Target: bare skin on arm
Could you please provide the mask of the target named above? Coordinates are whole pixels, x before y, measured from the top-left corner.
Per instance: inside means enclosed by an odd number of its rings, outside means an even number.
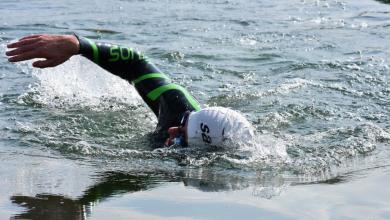
[[[12,49],[5,54],[11,58],[7,59],[11,62],[17,62],[24,61],[37,58],[41,60],[33,62],[33,67],[41,68],[54,67],[63,63],[68,60],[72,56],[77,54],[79,50],[79,41],[75,36],[71,35],[58,35],[41,34],[37,35],[33,35],[24,37],[13,43],[7,45],[7,48]]]

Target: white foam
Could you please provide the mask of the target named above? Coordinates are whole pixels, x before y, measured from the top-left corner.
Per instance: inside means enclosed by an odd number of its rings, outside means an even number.
[[[256,40],[252,39],[249,37],[243,37],[239,39],[240,43],[241,44],[245,46],[253,46],[257,44],[258,42]]]
[[[227,153],[224,158],[229,161],[235,164],[247,165],[254,164],[258,164],[262,162],[266,162],[268,164],[279,163],[283,163],[289,161],[289,157],[286,150],[286,144],[281,138],[277,138],[270,134],[260,134],[256,132],[253,137],[249,140],[238,139],[231,141],[230,146],[231,147],[225,148],[235,155],[240,156],[239,159],[230,157]]]

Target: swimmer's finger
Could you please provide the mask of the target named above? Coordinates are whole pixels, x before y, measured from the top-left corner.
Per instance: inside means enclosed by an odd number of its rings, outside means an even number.
[[[40,58],[42,57],[39,53],[38,54],[36,50],[32,51],[29,51],[25,53],[20,54],[12,57],[7,60],[11,62],[16,62],[28,60],[36,58]]]
[[[37,38],[43,35],[41,34],[34,34],[36,35],[31,35],[23,37],[24,38],[19,39],[19,41],[33,38]]]
[[[41,39],[39,38],[32,38],[30,39],[20,40],[16,42],[8,44],[7,47],[8,48],[15,48],[23,46],[32,44],[37,42]]]
[[[7,51],[6,54],[8,56],[15,56],[32,50],[36,49],[39,45],[35,43],[32,44],[23,46],[13,50]]]
[[[40,68],[53,67],[57,66],[65,62],[68,59],[57,58],[55,59],[50,59],[37,61],[33,63],[33,66],[36,67]]]
[[[34,68],[35,67],[40,68],[53,67],[58,65],[62,63],[58,60],[54,59],[47,59],[49,60],[44,60],[36,61],[32,64]]]

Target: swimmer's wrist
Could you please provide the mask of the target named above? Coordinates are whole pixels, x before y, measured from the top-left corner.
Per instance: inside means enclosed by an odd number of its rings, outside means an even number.
[[[65,40],[68,42],[70,51],[71,51],[71,55],[75,55],[79,54],[80,49],[80,45],[79,40],[77,36],[78,35],[72,34],[74,35],[65,35]]]
[[[93,48],[92,48],[90,43],[89,40],[84,37],[81,36],[75,33],[72,35],[76,38],[77,42],[78,49],[77,54],[80,55],[87,56],[93,53]]]

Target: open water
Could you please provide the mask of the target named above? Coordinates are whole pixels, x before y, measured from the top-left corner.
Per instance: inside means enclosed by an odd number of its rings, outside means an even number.
[[[89,1],[63,0],[0,0],[0,69],[0,219],[285,219],[390,219],[390,76],[390,1],[359,0],[278,0],[245,1],[241,0],[190,1],[176,0],[93,0]],[[128,83],[106,72],[82,57],[74,57],[62,66],[43,70],[33,69],[30,63],[10,64],[5,57],[6,44],[26,35],[40,33],[70,34],[74,32],[96,40],[131,46],[143,51],[176,82],[188,88],[204,106],[225,106],[242,112],[255,127],[257,134],[251,145],[221,149],[192,147],[183,149],[160,148],[148,138],[156,123],[155,117]]]

